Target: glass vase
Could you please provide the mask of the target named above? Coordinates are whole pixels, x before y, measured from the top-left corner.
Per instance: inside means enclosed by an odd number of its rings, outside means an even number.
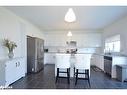
[[[8,56],[11,60],[14,56],[14,55],[13,51],[10,51],[8,54]]]

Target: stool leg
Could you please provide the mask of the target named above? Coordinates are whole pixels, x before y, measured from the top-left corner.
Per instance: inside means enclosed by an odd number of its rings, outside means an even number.
[[[89,70],[87,70],[87,74],[88,78],[89,87],[91,87],[90,82],[89,74]]]
[[[68,67],[67,72],[67,74],[68,84],[70,84],[70,69]]]
[[[69,69],[69,84],[70,82],[70,67]]]
[[[56,83],[59,77],[59,68],[57,68],[57,72],[56,81]]]
[[[74,68],[74,78],[75,76],[75,66]]]
[[[76,69],[76,77],[75,86],[77,84],[78,76],[78,69]]]

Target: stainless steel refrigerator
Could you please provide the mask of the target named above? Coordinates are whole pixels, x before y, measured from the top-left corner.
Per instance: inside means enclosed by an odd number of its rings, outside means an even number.
[[[27,36],[27,73],[31,73],[31,72],[35,73],[38,72],[44,68],[44,41],[45,40],[34,37]]]

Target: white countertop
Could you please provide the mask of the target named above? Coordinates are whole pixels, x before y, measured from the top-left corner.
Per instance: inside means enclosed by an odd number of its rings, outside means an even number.
[[[127,57],[127,55],[117,54],[96,54],[98,55],[111,57]]]
[[[105,54],[93,53],[75,53],[78,54],[91,54],[103,56],[116,57],[127,57],[127,55],[119,54]],[[66,54],[64,53],[69,54],[71,53],[61,52],[44,52],[47,53],[61,53]]]
[[[72,53],[60,52],[44,52],[47,53],[56,53],[54,54],[58,53],[62,54],[60,53],[67,54],[94,54],[92,53]]]

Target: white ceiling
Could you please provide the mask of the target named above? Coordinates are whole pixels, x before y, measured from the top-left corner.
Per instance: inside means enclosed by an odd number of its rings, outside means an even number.
[[[70,7],[66,6],[19,6],[12,6],[8,7],[5,7],[10,10],[19,16],[20,16],[28,20],[38,26],[40,29],[45,30],[69,30],[67,29],[76,30],[83,30],[90,29],[88,30],[92,29],[90,30],[98,29],[102,29],[110,24],[126,15],[127,15],[127,7],[121,6],[123,7],[117,6],[74,6],[72,7],[75,13],[76,17],[76,22],[74,23],[68,24],[68,23],[64,21],[64,18],[65,14]]]

